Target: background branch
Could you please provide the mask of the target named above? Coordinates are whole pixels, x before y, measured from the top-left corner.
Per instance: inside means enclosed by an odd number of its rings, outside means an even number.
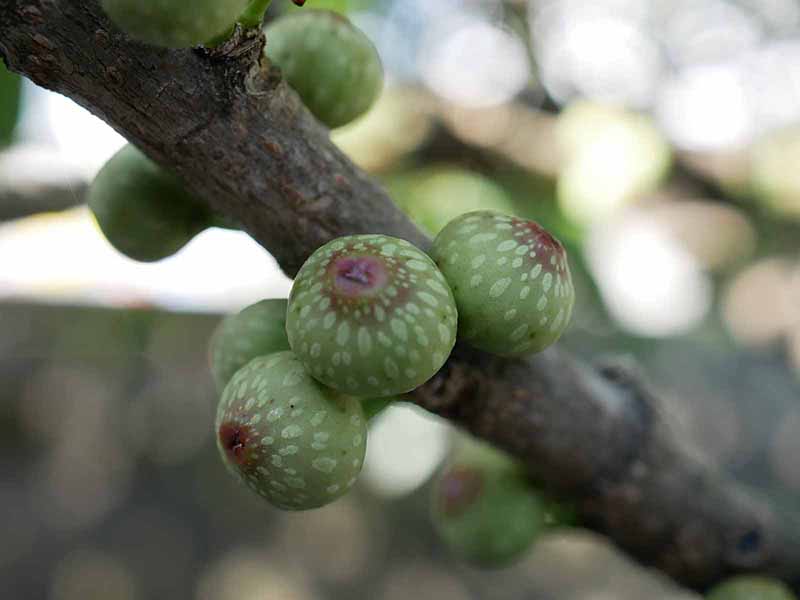
[[[9,67],[47,88],[65,94],[105,120],[156,161],[181,175],[190,189],[220,213],[230,215],[273,254],[287,273],[294,274],[310,252],[336,236],[375,231],[402,237],[424,248],[429,242],[394,205],[382,189],[363,174],[330,142],[327,131],[310,116],[298,99],[262,57],[263,37],[257,32],[238,32],[232,40],[214,51],[156,49],[130,41],[110,24],[94,0],[79,3],[66,0],[0,0],[0,51]],[[688,453],[661,416],[658,400],[627,367],[591,368],[555,348],[524,361],[499,359],[459,345],[447,365],[435,378],[414,393],[411,399],[518,456],[540,483],[577,501],[584,519],[645,564],[653,564],[692,588],[703,589],[730,573],[752,570],[771,573],[800,587],[800,525],[754,492],[747,491]]]

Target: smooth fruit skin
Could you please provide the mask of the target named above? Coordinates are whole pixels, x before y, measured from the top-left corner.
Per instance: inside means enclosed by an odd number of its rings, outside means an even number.
[[[798,600],[782,582],[766,577],[752,576],[738,576],[730,579],[711,590],[707,596],[707,600]]]
[[[281,352],[253,360],[237,372],[226,387],[218,407],[216,421],[217,445],[226,467],[249,487],[276,507],[288,510],[305,510],[323,506],[339,498],[353,486],[361,470],[366,449],[366,422],[360,401],[325,387],[314,380],[291,352]]]
[[[383,87],[383,69],[375,47],[366,35],[354,26],[344,17],[334,12],[317,10],[304,10],[278,18],[266,26],[266,55],[274,64],[278,65],[287,81],[297,92],[305,105],[322,122],[332,128],[347,124],[366,112],[376,101]]]
[[[211,371],[218,389],[221,392],[234,374],[252,360],[258,357],[289,350],[288,340],[285,329],[286,313],[288,302],[284,299],[266,299],[247,307],[240,312],[224,318],[217,327],[209,344],[209,355]]]
[[[180,180],[160,167],[133,146],[127,144],[105,164],[91,185],[88,195],[88,204],[106,238],[118,251],[135,260],[149,262],[160,260],[175,253],[196,235],[210,224],[212,218],[209,209],[194,199],[184,188]]]
[[[560,242],[534,222],[492,211],[476,211],[460,216],[448,224],[435,239],[431,254],[453,290],[459,313],[459,338],[484,351],[503,356],[520,356],[540,351],[556,341],[569,324],[574,302],[574,291],[565,251]]]
[[[233,27],[238,17],[247,7],[251,0],[150,0],[102,0],[102,7],[114,23],[134,39],[154,45],[177,48],[194,46],[206,43],[215,38],[224,34]]]
[[[337,239],[319,248],[300,269],[290,294],[287,318],[287,331],[291,348],[318,381],[343,392],[363,397],[384,397],[411,391],[432,377],[443,365],[456,342],[457,314],[452,293],[440,271],[428,256],[405,240],[381,235],[357,235]]]
[[[506,566],[522,555],[546,528],[546,504],[529,484],[521,468],[509,457],[487,445],[472,442],[456,452],[434,481],[431,498],[431,516],[436,531],[451,551],[461,558],[478,566],[489,568]]]

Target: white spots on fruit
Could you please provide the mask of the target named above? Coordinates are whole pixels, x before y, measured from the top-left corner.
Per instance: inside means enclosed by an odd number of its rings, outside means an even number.
[[[424,291],[420,291],[416,296],[426,304],[436,309],[439,305],[439,302],[436,297],[435,297],[429,293]]]
[[[511,321],[516,317],[518,310],[514,308],[509,310],[504,314],[504,320],[507,321]]]
[[[244,406],[245,410],[248,411],[252,408],[255,403],[255,398],[250,397],[247,401]]]
[[[328,457],[320,457],[312,460],[312,467],[317,470],[324,473],[329,474],[335,469],[338,464],[336,460]]]
[[[544,276],[542,281],[542,285],[544,293],[548,293],[551,287],[552,287],[553,279],[552,273],[547,272]]]
[[[360,326],[358,334],[357,339],[359,351],[361,355],[365,357],[369,356],[372,350],[372,337],[369,331],[366,326]]]
[[[279,454],[282,456],[291,456],[296,455],[299,451],[299,447],[296,445],[287,445],[279,450]]]
[[[496,249],[497,252],[507,252],[517,247],[518,243],[514,240],[505,240],[499,244]]]
[[[248,425],[254,426],[259,424],[262,418],[262,414],[260,413],[255,413],[251,418],[248,423],[250,424]]]
[[[260,443],[265,446],[269,446],[273,445],[275,441],[273,437],[268,435],[261,438]]]
[[[550,331],[557,331],[560,327],[564,318],[564,311],[562,307],[558,312],[553,322],[550,327]]]
[[[419,316],[421,313],[420,309],[417,305],[412,302],[410,302],[405,305],[405,309],[411,314]]]
[[[531,289],[531,287],[526,285],[521,290],[519,295],[519,299],[521,300],[525,300],[529,296]]]
[[[530,273],[530,276],[532,282],[534,280],[541,274],[542,270],[542,265],[537,263],[533,268]]]
[[[291,439],[299,437],[303,434],[303,429],[300,425],[296,424],[291,424],[282,429],[281,436],[285,439]]]
[[[325,420],[327,416],[327,411],[323,410],[315,413],[310,420],[310,424],[315,428],[320,426]]]
[[[542,311],[546,308],[547,304],[548,301],[546,296],[542,296],[537,303],[537,310]]]
[[[392,345],[392,340],[385,334],[380,330],[377,334],[378,341],[383,347],[390,348]]]
[[[300,369],[295,369],[286,374],[283,381],[283,387],[292,387],[297,385],[303,380],[305,373],[302,368],[298,368]]]
[[[524,262],[523,259],[518,257],[519,258],[515,258],[512,262],[512,268],[516,269],[522,266]]]
[[[306,489],[306,483],[304,479],[297,477],[287,477],[285,481],[290,488],[297,489]]]
[[[384,361],[384,371],[389,379],[396,379],[399,375],[399,368],[392,358],[387,357]]]
[[[530,250],[529,246],[525,245],[520,245],[522,246],[517,247],[515,251],[516,255],[521,257],[525,255]]]
[[[385,320],[386,316],[384,309],[380,306],[376,305],[374,308],[374,313],[375,317],[378,322],[382,322]]]
[[[407,327],[405,323],[399,319],[393,318],[390,322],[390,326],[393,333],[403,342],[407,342],[408,338],[408,332]]]
[[[278,406],[270,410],[267,414],[267,421],[271,423],[275,422],[281,418],[285,412],[283,407]]]
[[[450,329],[443,324],[439,323],[438,328],[441,344],[447,344],[451,339],[451,333]]]
[[[485,254],[480,254],[472,259],[471,264],[472,269],[478,269],[482,267],[486,262],[487,258]]]
[[[495,282],[491,287],[489,291],[489,296],[492,298],[498,298],[504,294],[512,282],[512,279],[509,277],[505,277]]]
[[[303,306],[300,312],[300,318],[303,319],[307,318],[310,313],[312,309],[311,305],[306,305],[304,306]]]
[[[337,330],[336,343],[340,346],[346,346],[349,340],[350,336],[350,324],[346,321],[341,323]]]
[[[426,283],[428,286],[436,292],[444,296],[449,296],[449,290],[442,284],[440,282],[433,279],[429,279]]]
[[[317,358],[320,356],[321,352],[321,344],[317,342],[316,342],[312,344],[310,351],[310,356],[313,358]]]
[[[380,382],[378,380],[375,376],[369,376],[367,379],[368,384],[374,387],[378,386]]]
[[[524,323],[512,331],[510,338],[512,341],[516,342],[522,339],[528,332],[529,327],[527,323]]]
[[[429,266],[424,262],[420,260],[416,259],[412,259],[406,263],[408,267],[416,271],[425,271],[429,270]]]
[[[353,437],[352,441],[352,445],[354,448],[358,448],[362,443],[363,442],[363,438],[362,434],[358,433]]]
[[[277,454],[273,454],[271,457],[271,464],[276,467],[281,468],[283,465],[283,459],[281,455]]]
[[[498,236],[498,234],[493,232],[483,232],[485,233],[480,233],[473,236],[467,241],[471,245],[475,245],[495,240]]]
[[[397,249],[397,245],[389,243],[391,244],[385,244],[381,247],[380,252],[383,256],[389,257],[393,257]]]
[[[504,256],[505,257],[501,257],[496,261],[498,266],[503,266],[508,263],[508,258]]]
[[[323,326],[325,330],[331,329],[336,322],[337,318],[336,314],[333,312],[328,312],[323,319]]]
[[[478,274],[471,276],[470,283],[470,287],[472,288],[476,288],[480,286],[483,280],[483,275],[479,274]]]
[[[326,488],[326,492],[331,495],[337,494],[341,488],[340,489],[340,485],[336,484],[332,484]]]

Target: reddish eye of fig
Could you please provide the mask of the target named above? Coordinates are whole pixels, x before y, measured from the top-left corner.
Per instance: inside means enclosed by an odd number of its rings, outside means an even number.
[[[247,451],[250,449],[249,444],[250,431],[249,427],[239,425],[231,423],[225,423],[219,427],[219,435],[220,443],[231,460],[238,465],[243,465],[247,460]]]
[[[360,257],[340,257],[333,262],[334,287],[335,293],[348,297],[370,296],[379,291],[388,283],[389,275],[386,267],[378,258],[367,256]]]
[[[440,482],[440,496],[442,512],[449,516],[456,515],[467,509],[479,496],[483,487],[483,480],[480,473],[472,469],[461,467],[450,470],[444,474]]]

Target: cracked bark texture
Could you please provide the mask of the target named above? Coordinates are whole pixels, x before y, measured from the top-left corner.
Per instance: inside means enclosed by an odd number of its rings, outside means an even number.
[[[99,116],[156,161],[181,175],[190,189],[220,213],[230,215],[275,256],[286,273],[294,275],[308,255],[330,239],[346,234],[377,232],[404,238],[426,249],[429,242],[394,205],[389,197],[330,143],[327,130],[314,120],[275,70],[262,58],[263,36],[258,32],[238,32],[231,41],[212,51],[158,49],[130,41],[107,20],[95,0],[0,0],[0,53],[10,68],[49,89],[65,94]],[[753,571],[772,574],[800,588],[800,525],[792,515],[781,514],[765,498],[736,484],[686,450],[659,412],[659,401],[628,367],[592,368],[555,347],[527,360],[500,359],[459,345],[442,371],[409,398],[520,458],[538,482],[576,501],[588,526],[606,534],[640,562],[659,568],[687,586],[701,590],[734,573]]]

